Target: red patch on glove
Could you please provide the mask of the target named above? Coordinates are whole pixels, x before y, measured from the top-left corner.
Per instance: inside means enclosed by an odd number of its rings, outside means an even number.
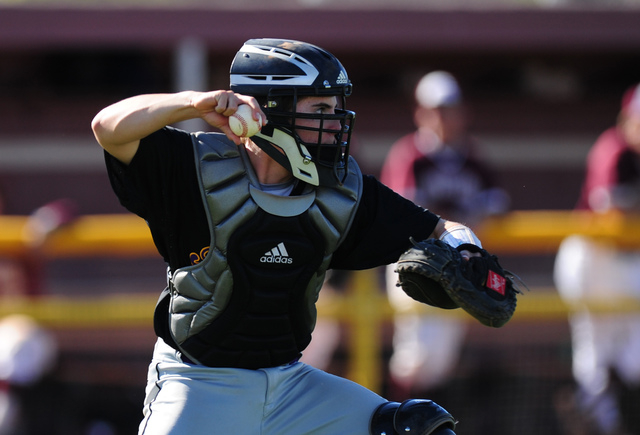
[[[488,273],[486,287],[491,289],[504,296],[506,291],[506,278],[498,274],[491,270],[489,270]]]

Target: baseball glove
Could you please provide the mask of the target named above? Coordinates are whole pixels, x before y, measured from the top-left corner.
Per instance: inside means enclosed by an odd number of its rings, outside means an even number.
[[[510,320],[516,309],[516,293],[520,293],[515,281],[516,276],[505,270],[499,265],[497,257],[474,245],[461,245],[457,249],[437,239],[429,239],[418,243],[411,239],[414,246],[401,255],[397,263],[398,283],[409,296],[420,302],[446,309],[461,308],[485,325],[492,327],[501,327]],[[480,257],[463,258],[459,251],[466,250],[480,253]]]

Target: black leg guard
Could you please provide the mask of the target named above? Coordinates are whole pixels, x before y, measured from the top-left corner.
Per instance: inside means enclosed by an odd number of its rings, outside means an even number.
[[[401,403],[395,402],[387,402],[378,407],[372,418],[370,426],[370,435],[455,435],[454,431],[456,423],[455,419],[443,408],[431,400],[411,399]]]

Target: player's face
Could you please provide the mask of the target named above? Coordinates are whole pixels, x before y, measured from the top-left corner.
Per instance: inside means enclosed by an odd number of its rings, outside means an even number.
[[[452,143],[457,141],[466,131],[466,112],[464,108],[459,105],[454,107],[444,107],[434,108],[418,107],[414,115],[414,119],[417,126],[422,128],[426,128],[434,132],[440,139],[443,143]]]
[[[335,96],[328,96],[324,97],[316,96],[302,98],[297,102],[296,111],[299,113],[305,113],[334,115],[338,104],[338,98]],[[341,125],[339,120],[324,120],[322,127],[325,132],[322,133],[320,143],[325,144],[332,144],[336,142],[335,132],[341,130]],[[312,143],[318,143],[318,132],[311,130],[297,129],[297,132],[303,142]],[[312,119],[302,119],[298,118],[296,121],[296,126],[306,127],[319,128],[321,120]],[[328,132],[326,130],[334,130]]]

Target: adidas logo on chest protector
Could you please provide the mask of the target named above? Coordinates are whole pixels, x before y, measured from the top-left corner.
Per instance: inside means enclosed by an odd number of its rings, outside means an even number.
[[[260,263],[269,263],[292,264],[293,260],[289,255],[284,243],[281,242],[270,250],[266,252],[260,259]]]

